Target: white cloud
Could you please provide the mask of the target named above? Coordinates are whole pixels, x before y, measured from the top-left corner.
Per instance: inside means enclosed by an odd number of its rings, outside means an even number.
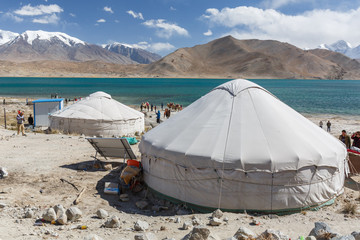
[[[170,6],[170,10],[175,11],[177,11],[175,10],[177,9],[172,6]]]
[[[113,14],[114,13],[112,9],[111,8],[111,7],[106,6],[102,9],[105,11]]]
[[[77,16],[73,13],[69,13],[69,14],[71,17],[75,17]]]
[[[360,8],[347,11],[343,11],[321,10],[317,9],[296,15],[287,15],[273,9],[269,9],[265,10],[253,7],[246,7],[242,6],[234,8],[224,8],[220,10],[212,8],[207,10],[202,17],[204,20],[208,21],[210,25],[225,27],[229,29],[225,35],[231,33],[234,37],[242,39],[247,38],[272,39],[287,42],[303,48],[308,47],[312,48],[317,46],[322,43],[330,43],[342,39],[349,41],[349,42],[359,44],[360,38],[360,31],[357,30],[360,23]]]
[[[208,36],[209,36],[213,35],[212,31],[209,29],[208,31],[203,33],[203,35]]]
[[[56,24],[58,23],[60,19],[56,14],[51,14],[53,15],[47,15],[37,18],[36,18],[31,21],[35,23],[46,24]]]
[[[24,6],[19,9],[14,11],[15,14],[22,16],[37,16],[44,15],[48,14],[59,13],[63,12],[63,9],[59,6],[57,4],[45,5],[32,6],[29,4]]]
[[[152,19],[144,22],[142,24],[150,28],[155,28],[156,30],[157,28],[156,33],[159,37],[168,38],[176,34],[178,35],[185,36],[189,36],[189,35],[188,31],[184,28],[181,27],[174,23],[167,23],[166,20],[162,19],[158,19],[156,20]]]
[[[265,0],[260,4],[262,5],[266,8],[271,8],[276,9],[284,6],[287,5],[294,3],[302,3],[307,0]]]
[[[97,23],[103,23],[107,21],[104,19],[99,19],[98,18]]]
[[[129,10],[126,12],[134,18],[144,20],[144,18],[141,12],[137,13],[131,10]]]
[[[4,17],[12,20],[18,23],[21,22],[23,22],[24,19],[13,14],[13,13],[8,12],[4,14]]]

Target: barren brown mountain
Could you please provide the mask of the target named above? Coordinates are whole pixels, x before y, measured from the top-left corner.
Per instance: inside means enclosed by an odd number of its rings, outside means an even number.
[[[342,54],[326,50],[303,50],[287,43],[270,40],[240,40],[227,36],[202,45],[198,45],[191,48],[183,48],[179,49],[156,62],[146,65],[135,64],[125,65],[93,61],[79,62],[57,61],[44,61],[21,63],[17,63],[5,61],[0,62],[0,76],[73,77],[156,77],[231,78],[265,78],[288,79],[360,79],[360,63],[347,57]]]
[[[302,79],[342,79],[345,73],[353,79],[359,79],[358,68],[351,59],[339,53],[331,52],[333,58],[327,58],[320,54],[315,54],[311,51],[306,51],[289,44],[271,40],[238,40],[229,36],[212,41],[204,45],[200,45],[190,48],[184,48],[180,49],[158,61],[145,67],[148,73],[161,76],[178,76],[195,77],[220,77],[235,78],[239,77],[250,78],[279,78]],[[341,60],[337,61],[338,56]],[[327,52],[331,51],[323,50]]]

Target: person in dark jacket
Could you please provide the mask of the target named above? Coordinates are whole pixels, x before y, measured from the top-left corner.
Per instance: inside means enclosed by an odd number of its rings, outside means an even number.
[[[351,137],[352,140],[353,138],[353,142],[352,146],[359,148],[360,148],[360,131],[358,131],[354,133]]]
[[[331,130],[331,123],[329,120],[327,123],[327,132],[330,132]]]
[[[30,114],[28,118],[28,122],[30,126],[33,126],[34,122],[34,120],[32,116],[32,114]]]
[[[348,150],[349,148],[350,150],[351,141],[349,136],[347,135],[346,130],[342,130],[342,134],[339,136],[339,140],[343,142]]]

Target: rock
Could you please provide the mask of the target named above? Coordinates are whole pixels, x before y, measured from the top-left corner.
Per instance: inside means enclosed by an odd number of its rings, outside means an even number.
[[[8,175],[8,173],[5,167],[0,167],[0,180],[2,178],[6,178]]]
[[[129,200],[129,195],[127,194],[120,194],[119,198],[120,200],[120,201],[124,202],[128,202]]]
[[[27,208],[25,211],[25,218],[34,218],[35,214],[31,209]]]
[[[184,222],[182,229],[184,230],[188,230],[192,225],[192,222],[188,221]]]
[[[193,217],[192,222],[193,225],[195,226],[202,225],[201,221],[196,217]]]
[[[7,207],[7,204],[3,203],[0,203],[0,208],[4,208]]]
[[[254,232],[249,229],[245,227],[240,227],[234,235],[234,238],[238,240],[245,240],[250,238],[251,239],[255,237],[256,236]]]
[[[81,210],[76,207],[70,207],[70,208],[66,210],[66,213],[68,221],[72,222],[76,221],[82,217],[82,213]]]
[[[308,236],[308,238],[307,236],[305,240],[315,240],[317,239],[313,236]]]
[[[229,220],[229,218],[228,217],[224,217],[223,221],[226,222],[230,221]]]
[[[61,210],[59,211],[59,215],[57,219],[57,223],[61,225],[66,225],[68,220],[67,216],[65,211]],[[62,211],[64,212],[61,212]]]
[[[279,231],[277,231],[270,229],[268,229],[259,236],[258,237],[259,239],[276,240],[288,240],[290,239],[289,236],[285,235]]]
[[[149,228],[149,224],[145,221],[139,220],[137,220],[134,226],[134,229],[137,231],[145,231]]]
[[[103,240],[103,239],[95,234],[91,234],[85,237],[84,236],[84,240]]]
[[[174,222],[177,223],[181,223],[181,218],[179,217],[177,217]]]
[[[331,240],[355,240],[355,237],[352,235],[346,235],[344,236],[339,236],[331,238]]]
[[[337,236],[337,234],[332,232],[332,231],[328,225],[326,223],[322,222],[315,222],[315,227],[313,228],[309,234],[309,236],[313,236],[318,240],[325,240],[330,239]]]
[[[62,214],[65,213],[65,209],[61,204],[57,204],[59,205],[56,205],[53,207],[58,217],[61,213]]]
[[[183,238],[183,240],[207,240],[210,234],[210,230],[204,226],[195,226],[192,231]]]
[[[136,202],[136,206],[140,209],[144,209],[148,206],[148,202],[147,202],[143,200],[141,201]]]
[[[356,231],[352,232],[351,234],[355,239],[356,240],[360,240],[360,232],[354,232]]]
[[[119,228],[120,226],[120,222],[118,217],[117,216],[113,216],[108,219],[107,220],[104,225],[107,228]]]
[[[216,218],[220,219],[223,215],[223,212],[219,209],[215,210],[212,214],[212,218]]]
[[[108,212],[106,210],[100,209],[96,212],[97,217],[101,219],[104,219],[108,217]]]
[[[149,233],[139,234],[135,235],[134,238],[136,240],[157,240],[157,238],[155,234],[148,232]]]
[[[160,231],[162,231],[166,230],[166,227],[162,225],[160,228]]]
[[[54,209],[53,208],[49,208],[43,213],[42,217],[45,221],[50,222],[56,220],[56,213]]]
[[[221,225],[222,221],[218,218],[214,217],[211,219],[210,220],[209,224],[212,226],[217,226]]]

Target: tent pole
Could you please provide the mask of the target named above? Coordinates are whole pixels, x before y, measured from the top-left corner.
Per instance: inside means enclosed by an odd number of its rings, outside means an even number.
[[[4,123],[5,129],[7,129],[6,116],[6,111],[4,107]]]

